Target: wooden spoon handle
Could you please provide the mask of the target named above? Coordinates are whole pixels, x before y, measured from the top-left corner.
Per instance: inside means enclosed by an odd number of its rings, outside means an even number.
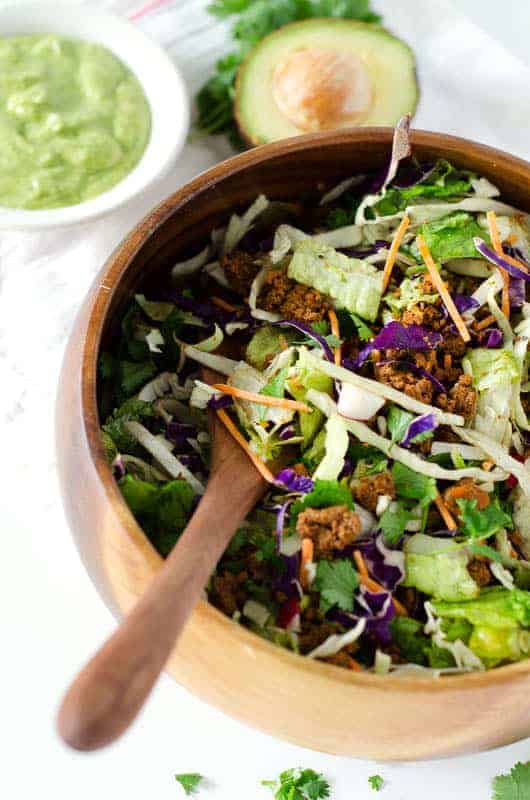
[[[127,729],[144,703],[164,666],[172,649],[225,547],[241,522],[263,493],[263,486],[251,473],[252,481],[234,474],[230,464],[222,465],[211,475],[206,492],[181,538],[143,596],[115,632],[83,669],[67,691],[59,711],[57,725],[59,734],[66,743],[78,750],[94,750],[111,743]]]

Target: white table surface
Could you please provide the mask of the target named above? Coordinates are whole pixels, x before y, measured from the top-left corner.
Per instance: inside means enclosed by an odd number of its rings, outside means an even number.
[[[94,263],[82,268],[73,262],[69,276],[48,269],[34,275],[25,272],[22,258],[19,273],[2,274],[2,257],[21,245],[20,238],[0,236],[0,440],[3,444],[0,462],[3,548],[0,610],[3,640],[0,722],[3,745],[0,772],[0,797],[8,799],[54,797],[60,800],[126,797],[130,800],[165,800],[183,796],[172,775],[176,772],[200,771],[210,782],[201,796],[224,800],[270,797],[258,782],[288,767],[302,765],[324,772],[332,781],[334,799],[431,800],[490,800],[490,777],[511,767],[516,760],[530,760],[530,740],[488,753],[442,761],[389,765],[329,756],[294,747],[251,730],[195,699],[164,675],[136,726],[117,744],[103,753],[87,756],[71,753],[58,742],[52,725],[58,699],[68,680],[91,652],[114,627],[114,621],[100,599],[79,560],[61,511],[54,471],[52,402],[62,347],[75,308],[94,274]],[[519,0],[504,0],[501,10],[495,0],[459,0],[458,6],[529,64],[527,43],[530,24],[530,5]],[[47,330],[47,321],[58,287],[73,297],[58,328]],[[32,241],[26,238],[20,251],[35,257],[53,250],[54,236],[38,239],[39,253],[32,252]],[[368,788],[367,777],[376,772],[385,777],[386,789],[378,796]],[[125,217],[117,217],[116,233],[110,234],[103,250],[108,252],[128,225]],[[30,292],[43,301],[24,317],[24,297]],[[78,231],[79,254],[90,253],[87,231]],[[211,164],[211,152],[196,152],[197,170]],[[131,211],[137,217],[150,205],[149,197]],[[181,181],[188,177],[185,165],[171,179]],[[34,375],[29,389],[24,376]],[[383,9],[386,3],[382,0],[375,5]],[[19,298],[20,309],[12,307]]]

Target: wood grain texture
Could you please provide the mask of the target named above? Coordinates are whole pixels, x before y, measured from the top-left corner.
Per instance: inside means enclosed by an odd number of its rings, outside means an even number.
[[[57,403],[57,445],[64,506],[84,562],[107,603],[119,616],[131,608],[155,576],[162,562],[124,504],[101,449],[96,394],[96,363],[99,347],[113,344],[122,311],[133,292],[157,286],[171,263],[200,249],[203,239],[212,227],[226,220],[231,211],[250,203],[260,191],[274,198],[294,199],[307,190],[327,188],[348,175],[384,164],[389,156],[391,130],[366,128],[301,137],[261,147],[218,165],[175,193],[142,221],[105,264],[78,317],[66,353]],[[489,672],[431,680],[387,678],[356,673],[300,657],[275,647],[234,623],[204,601],[198,603],[166,668],[188,690],[237,718],[271,734],[317,750],[359,757],[393,760],[414,760],[482,750],[514,741],[530,734],[530,660]],[[440,156],[485,175],[498,185],[507,201],[530,212],[530,165],[496,150],[453,137],[417,131],[412,136],[415,154],[426,161]]]

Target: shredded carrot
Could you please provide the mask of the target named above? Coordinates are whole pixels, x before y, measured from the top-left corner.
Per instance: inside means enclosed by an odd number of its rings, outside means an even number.
[[[440,295],[445,306],[463,340],[468,343],[471,339],[469,332],[448,291],[442,279],[423,236],[421,234],[416,237],[416,243],[429,272],[432,282]]]
[[[233,312],[237,311],[237,308],[223,299],[216,296],[212,296],[211,301],[220,308],[228,312]]]
[[[502,257],[505,256],[499,231],[495,212],[491,210],[486,214],[489,232],[492,244],[496,254]],[[510,299],[509,294],[510,276],[506,270],[499,268],[503,278],[502,301],[502,312],[509,320],[510,314]]]
[[[485,329],[491,324],[496,323],[496,318],[494,315],[490,315],[480,321],[475,323],[474,326],[475,330],[479,331]]]
[[[405,233],[410,224],[410,218],[406,215],[405,215],[396,231],[394,238],[389,249],[384,268],[382,283],[382,293],[385,293],[390,280],[395,261]]]
[[[228,395],[239,398],[246,401],[258,403],[262,405],[282,408],[309,413],[311,412],[311,408],[303,402],[289,399],[273,397],[265,394],[258,394],[220,383],[219,383],[211,385],[214,389]]]
[[[363,671],[361,666],[358,661],[357,661],[352,657],[348,654],[348,668],[352,670],[352,671],[361,672]]]
[[[448,370],[451,368],[452,364],[452,358],[451,354],[446,353],[444,356],[444,369]]]
[[[274,476],[264,462],[252,451],[247,442],[228,415],[224,410],[217,410],[216,412],[218,417],[233,437],[245,451],[256,468],[267,482],[274,483]]]
[[[438,494],[434,501],[443,520],[449,530],[456,530],[458,526],[452,515],[440,494]]]
[[[359,574],[368,577],[369,573],[366,564],[362,555],[357,549],[353,554],[354,560],[358,570]]]
[[[485,471],[489,471],[493,468],[494,464],[492,461],[488,460],[487,460],[482,463],[482,467]]]
[[[300,571],[299,575],[300,583],[304,588],[308,588],[308,578],[306,566],[313,561],[314,551],[314,545],[312,540],[308,538],[303,538],[301,548]]]
[[[517,236],[515,234],[511,234],[507,237],[506,242],[510,245],[511,245],[515,244],[517,240]]]
[[[340,338],[340,329],[338,319],[336,314],[334,310],[330,309],[328,312],[328,316],[330,323],[331,329],[331,333],[335,336]],[[336,365],[341,366],[341,347],[340,345],[334,349],[334,359]]]

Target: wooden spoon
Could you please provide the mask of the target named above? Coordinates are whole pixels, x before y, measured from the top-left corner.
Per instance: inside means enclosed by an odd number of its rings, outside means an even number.
[[[215,413],[211,410],[212,454],[210,475],[205,494],[180,539],[142,597],[114,633],[82,670],[67,691],[58,713],[57,728],[62,739],[73,748],[84,751],[95,750],[111,743],[129,727],[149,695],[214,568],[239,525],[264,493],[268,485],[242,449],[233,439]],[[210,383],[218,382],[222,377],[209,370],[204,370],[204,381]]]

